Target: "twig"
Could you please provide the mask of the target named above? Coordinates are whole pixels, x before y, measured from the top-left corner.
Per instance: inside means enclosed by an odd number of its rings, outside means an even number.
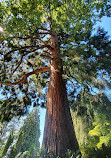
[[[50,55],[51,57],[51,55],[48,51],[44,51],[46,55],[47,54]]]
[[[45,45],[46,45],[46,42],[39,38],[36,38]]]

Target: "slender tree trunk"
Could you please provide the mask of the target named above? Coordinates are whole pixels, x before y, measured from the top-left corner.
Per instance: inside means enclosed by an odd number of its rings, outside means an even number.
[[[62,78],[62,72],[61,67],[62,67],[61,63],[59,46],[58,43],[56,35],[54,36],[53,36],[51,40],[51,44],[53,48],[53,54],[52,54],[54,59],[51,64],[50,82],[47,94],[47,108],[45,122],[44,134],[43,141],[43,147],[48,151],[52,151],[62,157],[64,157],[65,152],[66,154],[67,149],[74,150],[76,150],[75,151],[79,149],[75,134],[71,117],[69,106],[68,104],[67,93],[64,81]]]

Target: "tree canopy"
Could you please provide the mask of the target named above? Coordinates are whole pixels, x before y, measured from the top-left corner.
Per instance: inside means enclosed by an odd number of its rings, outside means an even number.
[[[71,0],[67,1],[61,0],[12,0],[8,1],[0,2],[0,24],[3,29],[0,33],[0,48],[1,46],[0,55],[0,74],[1,94],[5,96],[0,101],[1,112],[0,117],[1,121],[5,120],[9,120],[15,115],[21,115],[27,112],[27,107],[32,101],[34,106],[41,104],[41,106],[44,106],[44,99],[46,103],[46,93],[48,85],[49,79],[50,64],[54,57],[52,53],[54,43],[51,43],[51,39],[55,33],[57,36],[60,49],[60,54],[62,59],[63,71],[63,76],[67,84],[71,83],[74,84],[75,89],[81,86],[86,88],[87,87],[91,90],[92,86],[93,87],[103,88],[105,85],[110,86],[109,79],[109,75],[111,71],[111,42],[108,37],[107,33],[101,28],[98,29],[96,34],[92,36],[93,27],[99,19],[103,16],[110,16],[110,3],[106,0],[101,0],[97,1],[91,0]],[[70,93],[70,88],[68,88],[68,93]],[[42,90],[44,87],[44,91]]]

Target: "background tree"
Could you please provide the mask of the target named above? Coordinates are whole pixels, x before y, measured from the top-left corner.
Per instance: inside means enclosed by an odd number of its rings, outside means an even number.
[[[93,95],[89,92],[85,90],[85,91],[80,92],[77,99],[72,106],[72,114],[73,122],[75,127],[75,131],[80,148],[81,151],[84,156],[88,158],[93,157],[91,158],[106,157],[110,157],[111,152],[111,136],[110,132],[111,128],[111,103],[103,92],[99,92],[98,94]]]
[[[0,153],[1,153],[3,145],[4,145],[4,139],[3,138],[6,132],[6,129],[7,123],[0,123]]]
[[[6,154],[10,146],[13,141],[13,137],[12,134],[10,134],[7,140],[7,142],[6,142],[4,147],[0,155],[0,158],[4,157]]]
[[[53,150],[55,154],[59,154],[62,158],[67,149],[71,149],[78,150],[78,144],[73,129],[65,84],[69,81],[79,86],[87,87],[96,86],[102,87],[103,85],[108,84],[108,80],[103,78],[100,73],[101,71],[109,75],[111,69],[109,64],[111,59],[110,44],[107,35],[100,30],[94,37],[91,36],[91,32],[96,21],[103,16],[106,15],[110,16],[110,6],[108,1],[104,0],[97,1],[91,0],[86,1],[79,0],[63,1],[53,0],[49,1],[43,0],[36,1],[36,0],[31,1],[27,0],[22,1],[11,0],[9,3],[7,1],[0,3],[1,17],[1,26],[4,28],[0,38],[1,44],[1,60],[0,64],[1,69],[0,84],[2,85],[1,90],[2,94],[6,95],[6,99],[1,101],[2,112],[1,116],[2,120],[9,119],[15,115],[21,115],[27,112],[27,106],[34,102],[34,105],[40,103],[38,97],[43,100],[46,98],[41,92],[39,88],[45,87],[44,94],[47,91],[48,86],[47,99],[47,107],[43,145],[48,151]],[[40,72],[44,72],[46,73],[37,75],[31,78],[30,76]],[[96,44],[95,39],[98,39],[100,47]],[[10,106],[8,106],[4,103],[10,101]],[[49,71],[50,73],[50,79],[49,76]],[[35,85],[35,81],[37,81]]]
[[[33,157],[37,156],[38,152],[39,152],[40,144],[39,140],[40,134],[40,126],[39,113],[37,108],[31,112],[25,120],[24,123],[23,127],[20,129],[23,131],[24,135],[21,147],[21,151],[20,149],[21,152],[28,151],[30,156],[30,157],[34,158]]]
[[[27,157],[36,157],[39,151],[40,146],[39,139],[40,135],[39,120],[39,116],[38,109],[36,108],[25,118],[23,122],[24,122],[21,126],[23,127],[19,128],[19,130],[18,132],[14,131],[16,130],[14,127],[13,132],[10,131],[11,134],[9,136],[2,150],[1,158],[2,157],[6,155],[10,158],[16,157],[19,153],[20,156],[24,155],[25,157],[24,153],[26,152]]]
[[[8,146],[10,146],[13,142],[11,138],[13,138],[14,141],[17,139],[18,133],[20,129],[20,126],[22,126],[22,120],[20,118],[16,117],[15,119],[15,117],[13,118],[8,122],[1,123],[0,121],[0,153],[4,152],[3,151],[3,148],[5,148],[4,145],[5,147],[8,140],[9,138],[9,142],[10,142],[12,143]]]

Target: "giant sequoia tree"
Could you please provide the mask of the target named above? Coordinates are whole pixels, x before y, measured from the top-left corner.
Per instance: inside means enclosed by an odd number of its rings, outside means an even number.
[[[45,149],[54,151],[55,154],[58,154],[62,157],[67,149],[78,150],[78,145],[73,128],[70,112],[67,95],[70,91],[70,86],[68,86],[68,91],[66,91],[66,84],[70,82],[74,84],[75,88],[74,90],[80,86],[84,87],[99,86],[99,87],[108,83],[107,79],[110,72],[110,56],[111,58],[110,49],[110,43],[106,34],[103,30],[99,29],[96,35],[92,37],[91,32],[96,21],[103,16],[106,15],[110,16],[110,7],[107,0],[101,0],[97,1],[93,0],[67,0],[69,1],[61,0],[12,0],[0,3],[1,31],[0,43],[1,48],[0,55],[1,63],[0,61],[1,72],[0,76],[1,92],[4,96],[0,101],[1,111],[1,120],[8,120],[15,115],[21,115],[27,112],[27,106],[33,102],[34,106],[41,103],[43,106],[43,100],[46,99],[46,93],[47,95],[47,108],[44,132],[43,145]],[[107,78],[103,78],[102,73],[106,73]],[[44,87],[44,91],[40,90]]]

